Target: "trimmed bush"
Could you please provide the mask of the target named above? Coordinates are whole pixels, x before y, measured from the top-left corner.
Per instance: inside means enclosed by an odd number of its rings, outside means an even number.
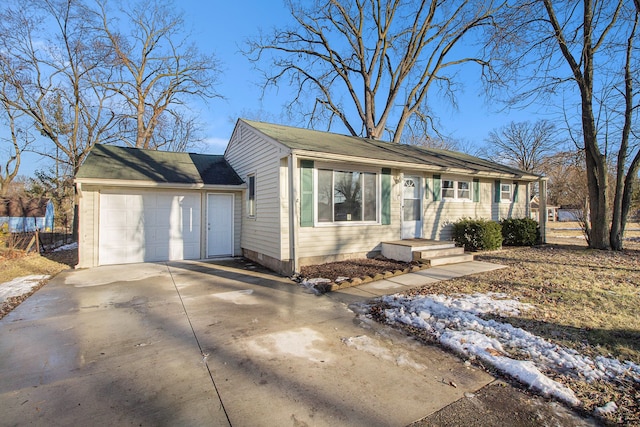
[[[529,218],[509,218],[501,221],[503,241],[503,244],[507,246],[531,246],[537,244],[541,238],[537,221]]]
[[[467,251],[492,250],[499,249],[502,244],[502,239],[501,225],[493,220],[482,219],[463,218],[453,224],[453,236],[454,240],[459,246],[463,246]]]

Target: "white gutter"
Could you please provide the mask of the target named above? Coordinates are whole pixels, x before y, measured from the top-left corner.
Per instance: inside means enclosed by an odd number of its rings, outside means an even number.
[[[297,168],[297,158],[295,153],[291,152],[288,157],[289,187],[289,257],[292,264],[293,273],[298,272],[297,245],[297,233],[298,215],[297,202],[298,188],[297,188],[294,170]]]
[[[200,183],[183,184],[179,183],[160,183],[151,181],[129,180],[117,180],[107,179],[87,178],[75,179],[76,184],[87,185],[92,185],[104,187],[106,186],[113,187],[133,187],[177,189],[194,189],[217,190],[243,190],[247,188],[247,184],[231,185],[211,185]]]
[[[548,217],[547,212],[547,184],[548,178],[544,177],[539,179],[539,208],[538,206],[539,219],[538,224],[539,226],[541,242],[546,243],[546,233]]]

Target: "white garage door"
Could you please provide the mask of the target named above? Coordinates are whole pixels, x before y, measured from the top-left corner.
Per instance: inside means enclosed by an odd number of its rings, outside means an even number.
[[[190,259],[200,259],[201,207],[201,199],[199,194],[177,194],[173,192],[147,192],[141,191],[124,194],[120,193],[101,193],[100,198],[99,251],[99,265]]]

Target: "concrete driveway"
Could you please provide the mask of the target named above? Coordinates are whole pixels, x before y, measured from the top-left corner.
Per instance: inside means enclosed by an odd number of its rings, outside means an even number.
[[[422,418],[493,381],[493,377],[434,347],[420,345],[385,327],[357,317],[346,305],[360,298],[356,292],[316,296],[246,260],[213,263],[183,262],[114,266],[63,272],[0,322],[0,402],[2,425],[94,425],[325,426],[403,426]]]

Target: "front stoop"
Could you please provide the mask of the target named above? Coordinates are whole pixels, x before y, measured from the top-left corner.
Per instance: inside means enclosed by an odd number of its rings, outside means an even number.
[[[463,247],[456,247],[454,242],[448,241],[439,241],[423,239],[409,239],[400,241],[388,242],[382,242],[382,255],[387,258],[405,262],[410,262],[415,260],[419,260],[431,266],[438,266],[473,261],[475,256],[469,253],[465,253]]]
[[[446,256],[437,257],[429,258],[422,258],[432,267],[453,264],[465,262],[469,262],[474,261],[474,255],[469,253],[463,253],[462,254]]]

